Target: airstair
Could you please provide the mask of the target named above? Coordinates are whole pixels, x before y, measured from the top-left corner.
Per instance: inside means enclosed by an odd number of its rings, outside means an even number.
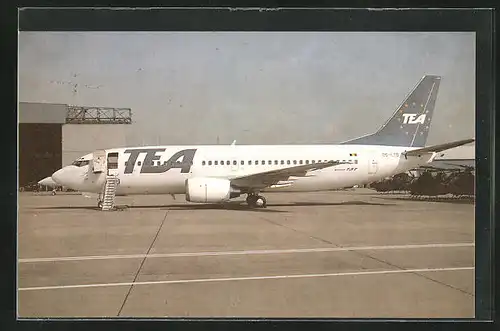
[[[114,210],[115,206],[115,199],[117,187],[119,183],[119,179],[117,176],[113,175],[108,175],[106,178],[106,182],[104,188],[104,194],[103,198],[102,209],[103,211],[107,211]]]

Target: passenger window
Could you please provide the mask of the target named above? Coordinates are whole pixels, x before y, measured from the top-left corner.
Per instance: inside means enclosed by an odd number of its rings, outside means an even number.
[[[275,165],[278,165],[278,160],[275,160]]]
[[[250,159],[248,162],[248,165],[252,165],[252,161]]]
[[[141,166],[141,161],[138,161],[138,166]]]
[[[208,165],[211,166],[212,165],[212,161],[208,161]]]
[[[358,164],[358,160],[354,160],[354,164]]]
[[[303,160],[299,160],[299,164],[302,165],[303,164]]]
[[[205,166],[206,165],[206,161],[202,161],[202,165]]]
[[[218,160],[214,161],[214,165],[218,165],[218,161],[216,161]]]
[[[163,165],[166,166],[167,165],[167,161],[164,161]],[[205,165],[205,161],[203,161],[203,165]]]
[[[296,165],[297,164],[297,160],[293,160],[293,164]]]
[[[309,164],[309,160],[306,160],[306,164]]]
[[[272,161],[270,160],[268,160],[268,165],[272,165]]]
[[[233,162],[233,165],[237,165],[237,161],[235,159]]]
[[[240,163],[242,165],[244,165],[244,161],[242,159]]]
[[[284,160],[281,160],[281,165],[284,165]]]
[[[226,161],[226,165],[230,165],[230,161]]]
[[[290,160],[287,160],[287,164],[290,165]]]
[[[263,165],[265,165],[265,160],[262,160],[261,163]]]
[[[126,167],[128,165],[128,161],[126,161],[125,164]]]
[[[255,162],[255,165],[258,165],[259,164],[257,159]]]

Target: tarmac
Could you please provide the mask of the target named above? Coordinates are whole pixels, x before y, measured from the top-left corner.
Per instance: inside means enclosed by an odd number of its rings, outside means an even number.
[[[224,206],[186,203],[183,194],[174,198],[167,195],[117,197],[118,211],[106,212],[98,210],[96,201],[77,194],[20,193],[18,229],[18,317],[170,317],[367,318],[474,318],[474,203],[407,201],[399,195],[383,195],[367,189],[356,190],[304,193],[267,193],[268,209],[247,209],[243,197]]]

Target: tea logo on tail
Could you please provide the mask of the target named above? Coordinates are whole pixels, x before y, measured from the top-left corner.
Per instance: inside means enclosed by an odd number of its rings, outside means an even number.
[[[410,114],[406,113],[401,115],[403,115],[403,124],[418,124],[416,123],[424,124],[425,118],[426,118],[426,114],[416,115],[418,114]]]

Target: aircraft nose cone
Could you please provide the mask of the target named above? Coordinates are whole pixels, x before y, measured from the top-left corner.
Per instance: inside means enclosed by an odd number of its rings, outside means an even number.
[[[39,185],[42,185],[52,187],[57,185],[55,181],[50,177],[46,177],[38,182]]]
[[[63,169],[60,169],[52,174],[51,179],[56,183],[60,185],[64,184],[62,182],[64,179],[63,173]]]

